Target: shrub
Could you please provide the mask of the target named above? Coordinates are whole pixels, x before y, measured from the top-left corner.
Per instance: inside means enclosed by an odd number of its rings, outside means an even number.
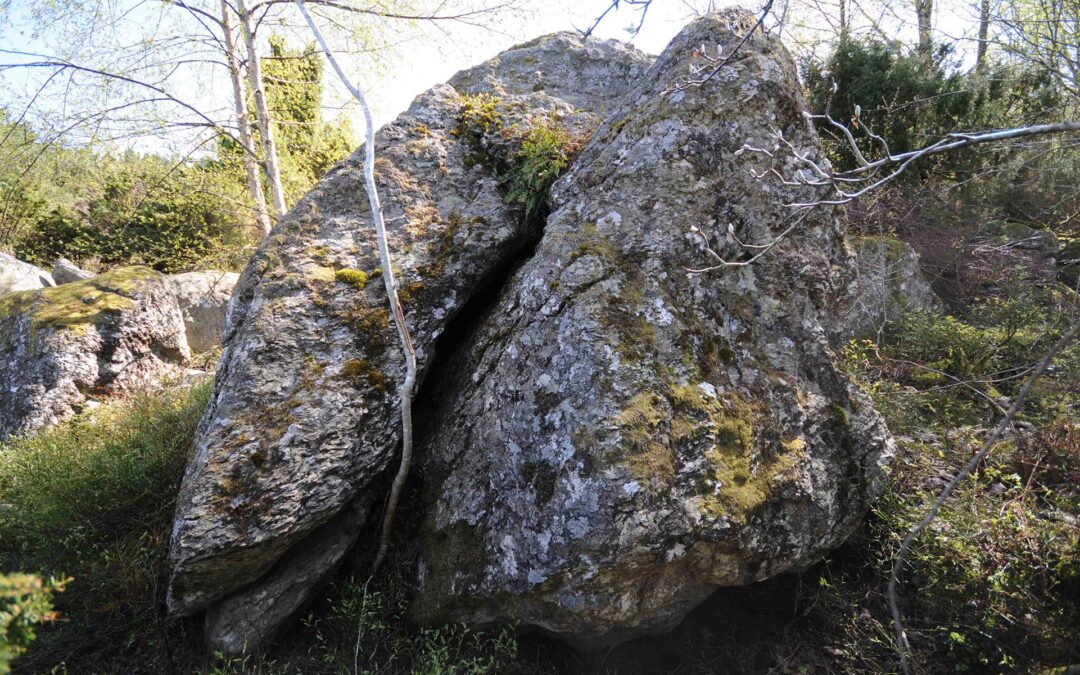
[[[63,589],[63,583],[55,580],[44,582],[39,577],[24,574],[0,575],[0,675],[10,672],[11,663],[16,657],[25,652],[35,637],[35,625],[55,620],[55,614],[52,607],[52,593]]]
[[[28,667],[36,669],[64,665],[74,671],[115,672],[165,662],[170,631],[177,630],[161,616],[168,541],[175,498],[198,421],[209,397],[209,381],[187,388],[175,388],[106,405],[87,415],[0,448],[0,501],[6,505],[0,512],[0,569],[20,569],[44,576],[72,577],[65,592],[56,599],[56,608],[63,620],[44,629],[25,657]]]
[[[101,186],[80,209],[56,207],[40,218],[15,244],[16,256],[48,268],[59,257],[81,260],[94,259],[107,266],[126,264],[143,264],[164,272],[176,272],[196,268],[205,258],[221,256],[222,250],[232,250],[249,244],[250,234],[228,204],[230,196],[217,194],[230,185],[228,177],[217,176],[213,170],[193,166],[175,170],[154,158],[127,158],[118,162],[106,162]],[[234,200],[242,200],[242,195],[231,195]]]

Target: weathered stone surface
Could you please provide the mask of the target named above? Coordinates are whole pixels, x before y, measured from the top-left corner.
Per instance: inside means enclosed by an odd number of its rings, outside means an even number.
[[[0,437],[31,432],[74,415],[90,397],[126,393],[158,383],[163,377],[182,374],[190,356],[176,299],[160,274],[144,267],[120,268],[90,279],[52,288],[15,292],[0,297]]]
[[[55,285],[53,278],[47,271],[13,257],[7,254],[0,253],[0,295],[11,292],[38,289]]]
[[[882,327],[887,320],[897,318],[907,311],[944,311],[944,306],[921,271],[918,254],[910,245],[892,237],[878,236],[866,236],[851,239],[858,261],[856,278],[853,284],[850,309],[842,315],[837,334],[842,339],[871,336]]]
[[[212,401],[198,431],[195,453],[181,487],[171,546],[170,610],[179,613],[193,613],[261,579],[287,551],[332,518],[391,461],[399,442],[397,383],[404,367],[388,315],[361,171],[362,155],[358,153],[333,169],[266,239],[239,280],[232,302]],[[490,99],[468,102],[450,85],[440,85],[419,97],[407,112],[377,133],[377,173],[405,310],[423,371],[432,363],[435,339],[474,292],[513,261],[538,229],[505,196],[489,166],[509,163],[515,150],[504,131],[548,124],[579,132],[595,125],[608,102],[616,100],[646,68],[650,59],[620,44],[560,35],[537,40],[501,57],[501,68],[558,54],[563,60],[546,68],[559,97],[529,87],[527,93],[505,93],[497,106],[505,120],[494,125]],[[264,633],[258,626],[248,636],[210,635],[211,642],[254,645]],[[311,577],[294,577],[296,587],[306,589]],[[478,83],[472,91],[494,91]],[[468,110],[473,124],[462,124]]]
[[[91,278],[94,274],[80,268],[66,258],[60,258],[55,263],[52,272],[52,277],[56,285],[60,285]]]
[[[1056,278],[1063,283],[1075,289],[1080,289],[1080,239],[1074,239],[1065,246],[1061,248],[1056,258]]]
[[[360,495],[332,520],[317,529],[302,542],[287,553],[267,575],[210,608],[205,616],[205,631],[211,651],[226,654],[241,654],[257,648],[272,639],[289,619],[302,609],[308,601],[311,589],[320,586],[334,574],[346,552],[351,548],[366,520],[375,497],[374,493],[366,492]]]
[[[732,261],[753,255],[725,233],[730,223],[740,241],[761,246],[791,223],[790,201],[806,201],[811,191],[751,177],[773,166],[784,176],[799,168],[781,148],[774,159],[738,152],[744,143],[772,148],[774,127],[803,154],[821,160],[817,137],[801,113],[805,107],[791,58],[775,39],[756,34],[723,69],[701,87],[664,94],[695,63],[694,50],[721,44],[729,54],[756,19],[745,12],[729,12],[698,20],[679,35],[617,112],[607,119],[553,192],[554,207],[537,252],[519,271],[432,396],[436,409],[421,449],[427,494],[416,615],[420,621],[521,622],[591,649],[670,627],[718,586],[745,584],[814,563],[853,531],[877,492],[895,445],[867,397],[850,382],[830,350],[824,326],[838,320],[834,297],[854,270],[841,227],[829,211],[812,210],[785,241],[753,264],[692,277],[685,270],[710,263],[696,228]]]
[[[169,275],[168,282],[176,295],[182,311],[188,344],[193,353],[201,353],[220,347],[223,336],[228,305],[234,288],[239,278],[238,274],[230,272],[212,271],[203,271]]]

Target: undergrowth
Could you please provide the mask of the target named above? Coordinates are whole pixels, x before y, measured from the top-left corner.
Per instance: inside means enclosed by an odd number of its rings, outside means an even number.
[[[23,670],[36,671],[62,666],[73,672],[118,672],[120,663],[166,662],[170,641],[180,637],[163,616],[167,547],[176,494],[197,424],[209,396],[209,381],[100,407],[93,413],[0,448],[0,570],[27,572],[47,577],[71,579],[54,601],[60,620],[42,627],[26,655],[17,663]]]

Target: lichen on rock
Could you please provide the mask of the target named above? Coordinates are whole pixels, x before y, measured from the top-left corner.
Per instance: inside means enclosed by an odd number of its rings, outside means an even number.
[[[588,649],[668,628],[719,585],[739,585],[808,566],[851,533],[879,489],[894,445],[870,402],[846,376],[827,340],[827,327],[838,319],[836,299],[853,275],[853,262],[836,215],[825,209],[811,213],[790,237],[753,265],[702,276],[686,274],[707,259],[696,229],[723,243],[723,253],[737,260],[738,245],[725,237],[729,223],[741,242],[763,243],[785,228],[789,202],[805,200],[808,189],[754,178],[736,152],[746,143],[763,148],[775,129],[808,156],[821,156],[790,57],[776,39],[756,33],[714,78],[700,87],[669,91],[702,44],[734,49],[756,19],[737,10],[703,18],[685,29],[598,130],[565,175],[554,184],[544,238],[452,360],[438,390],[433,432],[418,449],[424,465],[426,509],[415,616],[422,622],[460,621],[476,626],[509,621],[541,629]]]
[[[9,293],[0,297],[0,438],[29,432],[71,417],[81,409],[88,397],[125,393],[157,384],[163,378],[183,374],[190,357],[181,311],[175,296],[162,275],[145,267],[116,268],[102,275],[53,287]]]
[[[242,275],[234,295],[213,397],[202,423],[180,493],[171,546],[170,611],[186,615],[211,606],[228,606],[233,617],[246,606],[240,598],[266,597],[260,590],[289,586],[305,598],[321,575],[298,577],[276,562],[339,513],[388,466],[400,441],[397,386],[405,370],[381,283],[370,283],[378,274],[378,253],[364,188],[360,151],[333,168],[264,241]],[[492,168],[512,166],[535,123],[558,124],[569,132],[593,127],[645,69],[651,59],[616,41],[585,40],[575,34],[557,34],[520,46],[421,95],[404,114],[377,132],[375,174],[386,217],[391,255],[423,380],[434,359],[435,342],[473,294],[509,266],[536,237],[542,222],[525,214],[528,204],[509,201],[506,177]],[[498,102],[500,126],[461,132],[471,102],[483,94]],[[524,59],[543,62],[553,79],[549,89],[502,80],[502,74],[522,73]],[[248,635],[252,649],[278,627],[264,623]],[[244,634],[209,635],[214,644],[245,644]],[[253,606],[282,622],[284,613]],[[328,532],[323,539],[342,541]]]

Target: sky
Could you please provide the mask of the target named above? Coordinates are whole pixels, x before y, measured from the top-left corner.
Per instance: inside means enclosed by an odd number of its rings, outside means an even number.
[[[611,4],[611,0],[518,0],[524,11],[504,17],[492,30],[450,22],[416,25],[388,22],[379,36],[391,47],[378,61],[348,53],[348,43],[340,42],[339,61],[371,100],[378,127],[402,112],[417,95],[465,68],[482,62],[516,44],[554,31],[582,29],[590,25]],[[107,0],[129,10],[121,23],[106,30],[88,30],[74,42],[66,32],[62,44],[50,39],[49,23],[37,37],[28,30],[30,8],[44,3],[12,0],[6,17],[0,14],[0,64],[29,59],[2,50],[50,53],[66,52],[74,61],[100,45],[137,44],[147,39],[159,47],[175,28],[176,8],[157,0]],[[641,20],[639,9],[623,2],[600,23],[593,34],[598,38],[630,39],[637,48],[658,54],[678,31],[699,12],[735,4],[730,0],[654,0],[637,35],[632,30]],[[179,52],[186,65],[168,74],[168,90],[218,120],[231,118],[231,88],[224,69],[197,65],[200,58],[218,56],[211,51]],[[124,109],[115,130],[102,131],[102,125],[81,127],[82,138],[108,137],[113,148],[175,154],[189,152],[194,133],[166,126],[151,134],[125,134],[126,126],[148,129],[160,123],[140,108]],[[89,88],[73,97],[70,88],[53,83],[33,104],[41,120],[48,116],[53,127],[64,128],[80,111],[128,100],[133,93]],[[16,68],[0,78],[0,105],[14,110],[27,106],[46,71],[22,71]],[[970,34],[974,26],[970,3],[979,0],[937,0],[936,28],[941,39]],[[352,119],[355,131],[364,128],[358,107],[327,67],[325,104],[329,118],[344,114]],[[303,23],[282,21],[262,26],[263,37],[272,32],[284,35],[296,47],[313,41]],[[894,14],[906,21],[912,21],[911,0],[875,0],[880,8],[898,7]],[[106,64],[116,70],[141,67],[138,61],[119,61]],[[805,21],[808,16],[799,16],[793,1],[787,18],[792,25]],[[913,28],[894,21],[897,36],[907,38]],[[477,0],[451,0],[446,11]],[[68,0],[58,3],[60,7],[99,0]],[[320,23],[331,37],[333,30],[324,18]],[[117,50],[117,54],[139,52],[135,50]]]

